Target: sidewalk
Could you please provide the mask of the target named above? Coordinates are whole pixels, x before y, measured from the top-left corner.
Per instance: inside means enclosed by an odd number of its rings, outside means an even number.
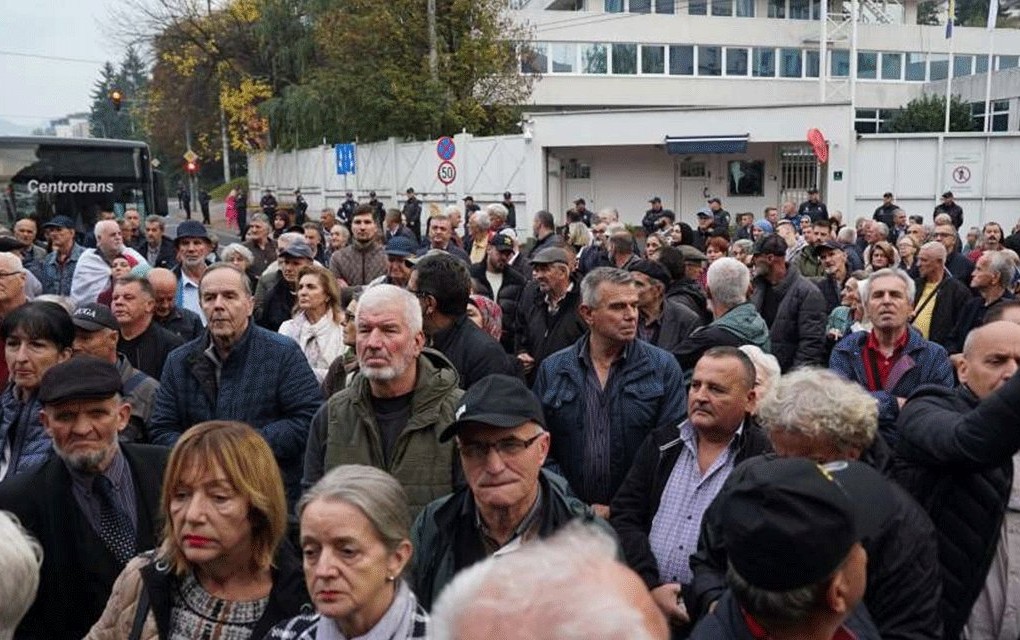
[[[228,227],[225,215],[225,202],[210,201],[210,219],[212,224],[206,227],[216,232],[219,237],[219,244],[221,248],[231,243],[240,241],[236,227]],[[184,210],[179,208],[176,197],[169,199],[168,205],[169,215],[167,222],[168,231],[171,236],[176,235],[176,225],[186,219]],[[202,218],[200,208],[193,204],[192,209],[191,219],[201,222]]]

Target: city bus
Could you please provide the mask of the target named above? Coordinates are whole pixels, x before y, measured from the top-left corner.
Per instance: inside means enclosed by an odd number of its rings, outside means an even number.
[[[13,137],[0,135],[0,184],[2,195],[1,223],[11,225],[20,218],[32,217],[41,225],[56,215],[64,215],[73,220],[81,231],[90,229],[97,219],[99,211],[112,211],[121,219],[126,208],[136,208],[143,218],[152,212],[166,217],[168,210],[165,186],[160,173],[153,168],[148,145],[139,141],[31,136]]]

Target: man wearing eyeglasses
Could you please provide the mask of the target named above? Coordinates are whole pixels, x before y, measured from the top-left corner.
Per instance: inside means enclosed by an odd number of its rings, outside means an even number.
[[[570,495],[566,483],[561,477],[541,468],[549,452],[550,442],[541,406],[525,385],[515,377],[495,374],[483,378],[465,393],[456,411],[456,420],[441,433],[439,441],[455,440],[467,486],[429,504],[416,520],[412,529],[412,542],[415,550],[409,580],[421,605],[429,609],[443,587],[460,571],[488,557],[511,553],[533,540],[546,537],[573,520],[608,529],[608,525],[580,501]]]

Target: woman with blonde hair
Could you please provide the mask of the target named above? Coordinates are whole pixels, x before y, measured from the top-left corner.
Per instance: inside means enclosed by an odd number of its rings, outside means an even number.
[[[340,305],[340,294],[336,279],[328,269],[316,263],[301,267],[298,273],[297,301],[293,318],[282,323],[278,332],[295,340],[301,348],[319,383],[323,381],[331,364],[345,349],[343,329],[344,313]]]
[[[273,454],[263,437],[245,423],[208,420],[185,431],[170,454],[162,486],[161,507],[164,530],[160,547],[130,560],[114,585],[105,610],[87,636],[87,640],[173,640],[185,638],[262,639],[276,623],[299,613],[308,601],[296,552],[283,541],[287,524],[287,509],[282,478]]]

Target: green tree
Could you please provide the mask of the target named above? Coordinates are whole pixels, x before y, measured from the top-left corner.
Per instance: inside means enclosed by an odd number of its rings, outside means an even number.
[[[110,94],[113,90],[118,88],[119,76],[112,63],[108,61],[104,65],[90,95],[92,102],[90,109],[90,133],[94,137],[121,139],[130,138],[131,124],[122,104],[120,111],[115,110]]]
[[[886,132],[897,133],[939,132],[944,131],[945,121],[945,97],[928,94],[910,101],[887,125]],[[954,95],[951,99],[950,106],[950,131],[957,132],[974,131],[974,124],[969,105],[961,100],[959,96]]]

